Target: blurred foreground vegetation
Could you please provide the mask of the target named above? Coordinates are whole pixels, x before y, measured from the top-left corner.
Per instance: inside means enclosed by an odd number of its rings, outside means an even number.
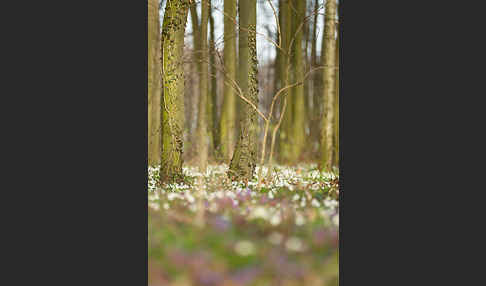
[[[184,167],[185,183],[158,185],[158,168],[149,168],[149,219],[148,223],[149,285],[202,285],[338,285],[338,194],[339,180],[336,175],[322,172],[312,165],[293,167],[274,167],[274,172],[270,179],[266,175],[261,190],[256,190],[257,178],[247,183],[229,181],[225,173],[228,167],[224,165],[212,165],[204,176],[191,167]],[[198,178],[203,178],[203,184],[198,184]],[[198,219],[203,216],[202,225]]]

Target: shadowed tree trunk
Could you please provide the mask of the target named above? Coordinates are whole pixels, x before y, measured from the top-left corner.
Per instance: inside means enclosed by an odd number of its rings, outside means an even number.
[[[291,51],[289,49],[290,42],[292,37],[291,30],[292,18],[291,9],[289,3],[292,0],[281,0],[279,4],[280,24],[281,28],[282,46],[283,51],[280,52],[281,57],[279,58],[280,62],[280,73],[279,71],[281,88],[287,86],[290,82],[289,68],[290,60],[289,55]],[[288,102],[279,132],[279,139],[278,144],[280,159],[284,162],[288,162],[291,158],[291,133],[293,117],[293,111],[291,99],[287,90],[281,94],[281,108],[283,108],[284,97],[287,97],[287,102]],[[280,113],[284,112],[282,109]]]
[[[305,140],[305,102],[304,85],[299,85],[291,89],[292,124],[291,133],[291,145],[290,162],[294,164],[298,160],[304,146]],[[304,24],[306,1],[304,0],[292,0],[292,6],[296,9],[292,23],[292,34],[295,38],[292,48],[291,63],[292,61],[291,78],[291,83],[300,82],[303,80],[304,73],[304,54],[302,48],[305,22]]]
[[[162,145],[161,168],[161,179],[164,181],[171,181],[181,179],[182,175],[182,162],[184,114],[184,81],[182,59],[184,40],[184,35],[189,5],[189,0],[167,0],[164,16],[162,31],[162,42],[161,40],[162,59],[163,91],[162,114]]]
[[[256,106],[258,106],[258,76],[256,46],[256,0],[239,1],[240,41],[240,50],[239,83],[244,96]],[[256,164],[257,154],[257,126],[258,120],[256,111],[247,103],[243,103],[242,108],[242,116],[240,124],[240,132],[228,173],[229,177],[238,180],[250,180],[253,176]],[[242,59],[247,62],[242,64]]]
[[[209,20],[210,28],[209,35],[210,33],[209,48],[209,56],[210,80],[209,97],[207,101],[208,127],[208,135],[211,140],[210,143],[210,148],[212,154],[215,155],[219,152],[215,149],[219,149],[219,129],[217,109],[217,72],[215,56],[215,47],[214,24],[214,18],[212,13],[211,4],[212,6],[211,0],[209,0]]]
[[[335,65],[336,61],[336,0],[327,0],[325,6],[324,40],[323,61],[324,68],[323,71],[323,82],[324,86],[323,91],[323,96],[325,100],[325,113],[322,119],[322,137],[321,150],[322,154],[321,163],[321,168],[329,170],[334,166],[334,158],[333,154],[334,150],[334,134],[335,106],[334,102],[335,98],[336,78],[336,69]]]
[[[316,70],[312,78],[312,108],[309,112],[310,136],[313,145],[312,151],[316,151],[314,143],[317,142],[317,146],[319,146],[320,136],[320,111],[320,103],[319,99],[321,98],[321,86],[322,70]],[[311,67],[314,68],[318,66],[317,53],[317,26],[318,16],[319,0],[315,0],[314,6],[313,29],[312,33],[311,56]]]
[[[234,89],[225,82],[223,92],[223,104],[221,113],[220,128],[220,139],[221,153],[224,160],[226,161],[230,159],[232,155],[235,143],[236,97]],[[236,0],[224,0],[224,13],[229,16],[224,16],[224,50],[223,58],[226,75],[230,80],[236,80],[236,34],[235,25],[232,19],[236,19]]]
[[[334,164],[339,167],[339,84],[340,86],[339,79],[339,69],[340,65],[339,60],[339,27],[337,23],[336,25],[337,36],[336,39],[336,51],[335,66],[337,67],[335,75],[335,102],[334,100],[335,106],[334,108],[335,112],[335,116],[334,125],[335,129],[334,136],[334,147],[335,145],[334,151],[335,149],[334,156]]]
[[[160,64],[160,33],[159,10],[158,0],[148,0],[148,135],[148,165],[160,164],[161,144],[161,111],[160,107],[161,101],[161,90],[160,85],[161,81]]]

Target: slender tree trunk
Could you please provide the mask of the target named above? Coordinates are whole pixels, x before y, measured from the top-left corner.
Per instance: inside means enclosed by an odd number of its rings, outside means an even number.
[[[309,112],[310,116],[309,120],[310,128],[310,136],[313,146],[316,141],[319,147],[320,133],[319,129],[321,116],[320,115],[320,103],[319,98],[321,98],[321,82],[322,74],[321,70],[316,70],[312,76],[312,108]],[[318,16],[319,0],[315,0],[314,7],[314,13],[312,37],[311,54],[311,67],[313,68],[317,67],[318,63],[317,56],[317,26]],[[313,147],[311,151],[317,151]]]
[[[293,164],[298,160],[304,146],[305,140],[305,102],[304,85],[299,85],[291,89],[292,117],[291,141],[292,145],[290,159]],[[302,24],[305,17],[305,9],[306,5],[305,0],[292,0],[292,4],[296,11],[294,15],[295,21],[292,22],[292,35],[295,35],[295,40],[292,49],[291,62],[292,60],[291,79],[291,83],[299,82],[303,80],[304,70],[304,54],[302,50],[302,46],[304,33]]]
[[[324,40],[323,63],[324,67],[323,74],[324,87],[323,92],[323,96],[325,99],[325,115],[322,120],[322,126],[323,130],[322,135],[321,152],[322,150],[321,168],[330,170],[334,165],[333,159],[334,145],[334,128],[335,106],[334,102],[335,96],[336,80],[335,76],[336,70],[335,64],[336,50],[336,0],[327,0],[325,6]]]
[[[199,160],[198,164],[200,172],[205,173],[207,168],[208,150],[208,146],[207,117],[207,103],[209,82],[208,79],[208,46],[207,42],[208,22],[208,17],[209,9],[208,0],[202,0],[201,5],[201,24],[200,28],[201,34],[201,59],[200,90],[199,106],[198,115],[197,136]]]
[[[334,162],[336,166],[339,166],[339,84],[340,86],[339,79],[339,69],[340,65],[339,60],[339,27],[337,23],[336,28],[337,33],[336,42],[336,49],[335,66],[337,67],[335,75],[335,102],[334,100],[335,105],[334,107],[335,113],[334,128],[335,126],[334,139],[334,147],[335,145],[334,151],[335,149],[334,156]]]
[[[281,52],[280,65],[281,88],[287,86],[291,81],[289,73],[290,60],[291,60],[290,56],[291,52],[289,49],[290,41],[293,36],[291,26],[293,19],[289,2],[293,0],[281,0],[279,8],[279,12],[281,15],[281,28],[282,46],[283,52]],[[293,112],[291,95],[287,89],[281,96],[281,109],[283,107],[284,98],[287,97],[287,103],[286,108],[279,133],[279,140],[278,145],[280,158],[283,162],[287,162],[291,160],[292,151],[291,148],[291,136],[293,117]],[[280,113],[284,112],[283,108]]]
[[[311,112],[310,105],[310,88],[311,82],[308,80],[306,80],[303,85],[304,89],[304,105],[305,109],[304,114],[304,133],[306,137],[308,134],[308,124]],[[304,55],[303,59],[304,73],[307,73],[310,69],[310,64],[308,51],[309,47],[310,29],[310,22],[308,19],[304,24],[304,32],[303,36],[304,42]],[[313,10],[307,8],[308,1],[304,0],[304,17],[302,20],[306,17],[308,10]]]
[[[162,145],[161,168],[161,179],[164,181],[171,181],[181,179],[182,175],[182,164],[184,113],[184,78],[182,62],[184,39],[184,35],[189,5],[189,0],[167,0],[164,16],[162,31],[162,68],[163,82],[162,123]]]
[[[231,158],[235,144],[236,99],[234,89],[229,85],[225,83],[223,89],[223,104],[220,123],[220,135],[221,153],[224,160],[227,161]],[[232,19],[236,19],[236,0],[224,0],[224,13],[229,16],[224,16],[224,53],[223,51],[224,68],[228,78],[231,80],[236,80],[236,34],[235,25]]]
[[[148,0],[148,136],[148,165],[160,164],[161,144],[161,111],[160,107],[161,99],[161,91],[160,84],[161,80],[160,65],[160,29],[158,0]]]
[[[239,6],[240,12],[239,16],[240,26],[240,50],[239,83],[244,96],[258,107],[258,76],[256,46],[256,0],[239,1]],[[240,125],[240,132],[228,173],[232,179],[241,180],[250,180],[253,176],[256,164],[257,156],[257,126],[258,120],[256,111],[245,102],[242,109],[242,117]],[[241,59],[246,59],[246,64],[242,64]],[[249,31],[244,31],[245,27]]]
[[[211,139],[210,144],[211,145],[210,149],[215,156],[218,152],[215,150],[219,148],[219,129],[217,109],[217,72],[215,54],[215,47],[214,24],[214,20],[211,7],[211,0],[209,0],[209,20],[210,28],[209,35],[210,33],[209,48],[210,78],[210,82],[209,97],[207,101],[208,126],[208,130],[209,138]]]

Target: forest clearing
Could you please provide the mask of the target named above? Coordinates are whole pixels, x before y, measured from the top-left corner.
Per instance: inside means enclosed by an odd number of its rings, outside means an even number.
[[[339,285],[339,165],[341,156],[339,150],[339,59],[338,0],[148,0],[148,6],[148,236],[149,285],[196,286],[263,285]]]

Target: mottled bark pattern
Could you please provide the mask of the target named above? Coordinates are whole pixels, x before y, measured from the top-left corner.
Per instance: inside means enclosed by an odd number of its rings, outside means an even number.
[[[162,181],[169,181],[180,180],[182,176],[182,166],[184,111],[184,103],[183,99],[184,89],[184,80],[183,73],[182,58],[184,39],[184,33],[186,24],[189,5],[189,0],[167,0],[164,17],[162,32],[162,68],[163,80],[162,125],[163,132],[162,139],[161,174]]]

